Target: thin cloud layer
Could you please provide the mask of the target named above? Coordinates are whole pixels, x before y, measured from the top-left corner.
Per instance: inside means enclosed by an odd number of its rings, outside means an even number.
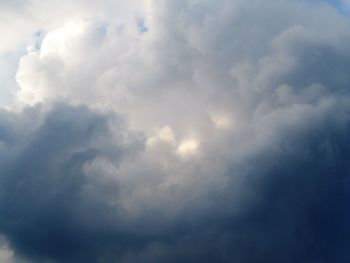
[[[262,262],[350,262],[349,194],[350,78],[349,18],[332,3],[324,1],[291,0],[273,1],[150,1],[123,3],[116,1],[60,2],[59,7],[37,0],[0,3],[6,7],[0,13],[14,32],[0,48],[4,65],[11,60],[7,73],[0,76],[8,98],[0,114],[0,229],[1,236],[0,257],[10,262]],[[13,72],[13,62],[17,59],[18,67]]]

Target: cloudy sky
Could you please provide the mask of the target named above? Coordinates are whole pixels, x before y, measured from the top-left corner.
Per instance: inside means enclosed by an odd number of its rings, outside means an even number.
[[[350,263],[350,1],[345,0],[89,0],[0,0],[0,263],[188,263],[192,262],[277,263]]]

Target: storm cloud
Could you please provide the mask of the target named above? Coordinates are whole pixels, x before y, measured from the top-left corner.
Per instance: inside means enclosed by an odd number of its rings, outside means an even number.
[[[0,93],[5,95],[0,115],[0,261],[15,263],[64,262],[216,262],[259,263],[267,262],[344,263],[350,261],[350,145],[348,141],[350,134],[350,35],[346,1],[271,0],[227,1],[145,1],[125,3],[118,1],[64,1],[54,4],[40,0],[1,2],[0,18],[6,22],[12,33],[6,33],[3,24],[0,29],[6,39],[0,47],[0,65],[7,69],[0,77]]]

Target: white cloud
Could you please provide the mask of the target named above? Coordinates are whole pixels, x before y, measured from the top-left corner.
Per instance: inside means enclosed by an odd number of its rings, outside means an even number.
[[[195,139],[186,139],[182,141],[181,141],[177,149],[177,153],[183,156],[193,155],[197,153],[199,149],[200,143]]]
[[[83,172],[87,181],[82,195],[83,202],[101,200],[118,211],[118,216],[105,217],[112,227],[132,236],[138,226],[147,235],[161,232],[190,222],[204,222],[214,214],[220,218],[240,212],[241,207],[259,198],[256,190],[268,176],[275,177],[268,171],[283,167],[290,169],[306,160],[315,161],[314,152],[326,150],[330,161],[337,151],[331,140],[333,129],[345,130],[349,110],[348,99],[350,52],[348,45],[350,21],[327,4],[308,1],[267,0],[171,1],[67,1],[53,2],[36,0],[15,2],[0,11],[0,31],[6,40],[0,45],[0,52],[14,52],[19,60],[8,64],[11,59],[5,58],[0,60],[1,65],[9,65],[7,73],[0,76],[0,83],[10,83],[19,90],[8,92],[25,111],[37,103],[49,108],[56,100],[75,105],[87,105],[98,112],[108,113],[109,135],[92,145],[98,148],[98,156],[85,161],[77,173]],[[45,136],[45,120],[36,120],[40,124],[28,125],[27,120],[20,128],[24,143],[12,134],[20,117],[13,117],[15,106],[12,112],[0,115],[4,120],[0,127],[0,152],[5,152],[5,147],[10,147],[14,153],[27,145],[25,138],[42,138],[35,131],[40,130]],[[72,138],[78,140],[80,131],[89,130],[79,118],[73,121],[68,118]],[[112,118],[113,114],[120,114],[128,124],[120,128],[120,118]],[[72,110],[57,113],[64,121]],[[66,130],[60,130],[59,121],[55,125],[58,136]],[[25,126],[32,127],[28,133],[22,132]],[[308,136],[315,132],[316,143]],[[312,148],[319,142],[321,146],[316,150]]]

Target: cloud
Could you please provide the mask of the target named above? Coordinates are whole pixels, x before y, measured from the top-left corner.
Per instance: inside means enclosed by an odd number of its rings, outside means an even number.
[[[41,107],[27,108],[19,116],[3,111],[1,119],[1,196],[0,207],[1,213],[0,228],[11,244],[19,254],[28,255],[34,258],[54,258],[62,260],[72,260],[81,252],[80,258],[88,258],[89,251],[94,254],[94,244],[104,243],[108,239],[109,231],[114,231],[114,227],[110,228],[110,224],[115,220],[118,209],[114,207],[113,202],[119,192],[115,180],[111,177],[88,174],[84,167],[97,158],[113,159],[115,165],[126,155],[140,148],[137,136],[134,141],[126,142],[127,138],[124,133],[122,123],[118,127],[119,131],[110,136],[108,130],[108,119],[101,114],[92,112],[85,107],[76,107],[63,104],[57,104],[46,112]],[[114,145],[113,149],[107,145]]]
[[[349,32],[349,19],[325,1],[283,0],[278,2],[257,0],[243,1],[149,1],[124,3],[112,1],[71,3],[64,1],[58,6],[37,0],[32,2],[14,3],[0,14],[7,14],[14,31],[22,37],[10,40],[22,46],[27,38],[14,21],[19,16],[29,27],[22,30],[31,37],[29,46],[19,60],[15,80],[18,86],[13,105],[0,113],[0,231],[5,239],[5,250],[1,255],[13,255],[14,260],[36,262],[291,262],[349,262],[349,230],[349,165],[350,105],[348,69],[350,65]]]

